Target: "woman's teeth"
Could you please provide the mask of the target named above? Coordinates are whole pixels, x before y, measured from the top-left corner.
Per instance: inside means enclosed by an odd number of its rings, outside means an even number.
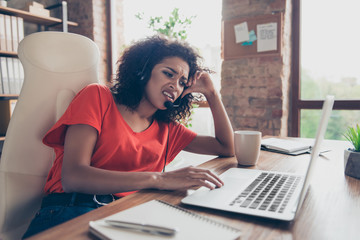
[[[172,95],[166,92],[163,92],[163,94],[173,100],[173,99]]]

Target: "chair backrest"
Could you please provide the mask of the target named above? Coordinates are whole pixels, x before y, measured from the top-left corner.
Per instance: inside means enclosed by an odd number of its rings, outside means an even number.
[[[20,239],[27,228],[34,215],[39,208],[43,194],[43,188],[54,158],[53,150],[42,143],[42,139],[45,134],[64,112],[77,92],[87,85],[98,81],[98,74],[99,50],[95,43],[86,37],[77,34],[58,32],[37,32],[26,37],[19,43],[18,55],[23,66],[25,79],[7,130],[0,163],[0,239]]]

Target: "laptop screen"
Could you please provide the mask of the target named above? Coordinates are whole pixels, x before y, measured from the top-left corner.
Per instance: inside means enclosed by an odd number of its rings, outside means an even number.
[[[297,211],[300,209],[305,198],[308,189],[310,184],[310,180],[312,177],[314,170],[315,160],[319,155],[322,142],[324,138],[331,112],[333,107],[334,101],[334,96],[326,96],[326,98],[323,105],[321,119],[318,127],[316,136],[314,146],[311,152],[311,159],[308,166],[305,180],[303,184],[304,186],[300,195],[299,200],[299,204],[297,205],[296,214],[300,211]]]

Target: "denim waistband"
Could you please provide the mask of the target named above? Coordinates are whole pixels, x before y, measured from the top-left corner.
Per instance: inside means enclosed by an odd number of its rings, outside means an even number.
[[[110,194],[106,195],[97,195],[78,193],[53,193],[48,195],[43,198],[41,207],[43,208],[51,206],[81,206],[95,208],[108,204],[117,199],[119,198]]]

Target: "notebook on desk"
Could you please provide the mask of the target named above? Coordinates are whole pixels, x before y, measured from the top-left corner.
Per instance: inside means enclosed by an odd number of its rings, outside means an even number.
[[[89,231],[100,239],[109,240],[123,239],[142,240],[158,240],[165,239],[180,240],[199,239],[216,240],[220,239],[227,240],[239,240],[241,237],[241,232],[240,230],[216,221],[210,218],[203,216],[169,203],[157,200],[152,200],[147,202],[125,210],[114,214],[103,219],[89,222]],[[170,234],[162,234],[153,226],[175,230]],[[121,225],[117,227],[107,223],[109,221],[127,223],[130,225]],[[132,228],[130,223],[140,226],[139,228]]]
[[[182,203],[191,205],[245,214],[262,217],[287,221],[291,221],[295,219],[305,197],[314,168],[315,162],[319,155],[322,141],[323,140],[334,102],[334,96],[327,96],[322,108],[322,115],[317,132],[314,146],[311,152],[310,162],[304,175],[299,175],[291,173],[238,168],[231,168],[219,176],[224,181],[224,186],[218,189],[210,190],[204,187],[198,189],[193,194],[189,195],[181,200]]]
[[[306,153],[311,153],[312,145],[301,141],[297,141],[289,139],[271,138],[266,138],[261,141],[261,149],[266,151],[270,151],[280,153],[292,155],[298,155]]]

